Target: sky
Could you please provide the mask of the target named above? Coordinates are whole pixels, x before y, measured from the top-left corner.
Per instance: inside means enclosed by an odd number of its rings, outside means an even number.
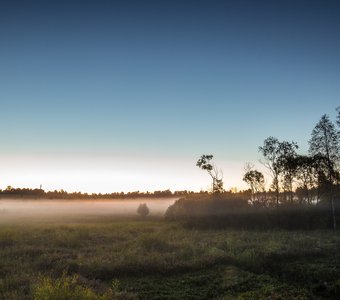
[[[62,189],[69,191],[98,192],[172,190],[206,190],[210,183],[209,176],[194,165],[201,154],[213,154],[217,166],[223,170],[225,187],[245,188],[242,178],[244,164],[251,161],[261,170],[265,171],[259,161],[258,148],[268,136],[298,142],[301,154],[307,152],[311,130],[324,113],[335,119],[335,108],[340,105],[340,2],[334,0],[220,1],[216,0],[102,1],[35,1],[0,0],[0,124],[1,128],[0,153],[0,189],[10,185],[16,187],[42,187],[47,190]]]

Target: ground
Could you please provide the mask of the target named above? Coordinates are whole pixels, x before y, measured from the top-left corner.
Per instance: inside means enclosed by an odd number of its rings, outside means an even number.
[[[151,218],[141,219],[130,217],[125,219],[107,216],[80,216],[57,219],[49,217],[32,219],[7,220],[4,216],[0,222],[0,299],[53,299],[52,294],[58,299],[62,294],[65,299],[70,285],[79,287],[78,296],[68,296],[74,299],[325,299],[340,299],[340,236],[330,231],[289,231],[269,230],[265,231],[217,230],[199,230],[187,228],[178,222],[168,222],[160,218]]]

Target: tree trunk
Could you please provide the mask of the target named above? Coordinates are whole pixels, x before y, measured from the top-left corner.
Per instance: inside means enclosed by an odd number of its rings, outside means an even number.
[[[336,231],[336,222],[335,207],[334,203],[333,190],[333,185],[331,188],[331,204],[332,214],[333,230]]]

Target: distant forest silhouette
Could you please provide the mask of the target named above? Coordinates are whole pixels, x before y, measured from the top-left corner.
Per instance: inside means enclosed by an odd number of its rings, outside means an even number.
[[[9,186],[4,190],[0,190],[0,198],[16,198],[43,199],[107,199],[115,199],[148,198],[160,198],[185,196],[191,194],[198,194],[194,192],[185,190],[183,191],[177,191],[173,192],[168,189],[166,190],[150,192],[144,192],[136,191],[123,193],[125,192],[101,193],[88,193],[74,192],[70,193],[64,190],[46,191],[42,189],[18,188],[14,188]],[[209,192],[200,192],[206,194]]]

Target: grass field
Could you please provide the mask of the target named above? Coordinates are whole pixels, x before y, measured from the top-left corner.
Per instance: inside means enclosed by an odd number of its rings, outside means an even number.
[[[196,299],[340,299],[340,236],[330,231],[267,231],[214,230],[187,229],[178,222],[167,222],[160,218],[152,218],[141,220],[133,217],[124,219],[113,218],[109,216],[85,216],[69,218],[56,218],[20,219],[14,222],[3,218],[0,222],[0,299]]]

